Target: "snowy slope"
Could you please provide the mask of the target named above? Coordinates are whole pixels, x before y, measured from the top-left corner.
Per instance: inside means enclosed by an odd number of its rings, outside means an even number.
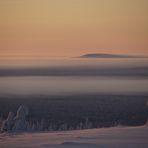
[[[85,130],[69,131],[59,132],[39,133],[28,133],[20,135],[1,134],[0,137],[0,148],[148,148],[148,127],[144,126],[140,126],[142,127],[121,127],[107,128],[95,129]]]

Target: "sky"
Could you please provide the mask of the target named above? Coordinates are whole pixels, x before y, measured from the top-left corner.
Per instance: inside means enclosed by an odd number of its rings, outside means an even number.
[[[0,57],[19,57],[24,56],[28,57],[49,56],[76,56],[88,53],[108,53],[148,55],[148,0],[0,0]]]

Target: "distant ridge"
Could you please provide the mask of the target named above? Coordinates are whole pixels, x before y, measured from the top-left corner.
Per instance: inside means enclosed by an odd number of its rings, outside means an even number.
[[[79,57],[82,58],[147,58],[144,56],[137,56],[127,55],[113,54],[99,53],[92,53],[90,54],[86,54]]]

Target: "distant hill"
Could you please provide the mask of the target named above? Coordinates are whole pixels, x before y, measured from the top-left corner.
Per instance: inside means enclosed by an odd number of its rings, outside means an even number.
[[[86,54],[79,57],[82,58],[144,58],[144,56],[135,56],[127,55],[113,54],[99,53],[92,53],[90,54]]]

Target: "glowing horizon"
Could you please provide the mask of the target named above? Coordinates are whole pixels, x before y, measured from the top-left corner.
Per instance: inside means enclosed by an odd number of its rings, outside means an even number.
[[[148,8],[147,10],[148,0],[18,0],[0,0],[0,56],[14,56],[18,57],[25,56],[29,56],[33,57],[40,56],[76,56],[88,53],[102,53],[125,54],[135,54],[148,55]]]

